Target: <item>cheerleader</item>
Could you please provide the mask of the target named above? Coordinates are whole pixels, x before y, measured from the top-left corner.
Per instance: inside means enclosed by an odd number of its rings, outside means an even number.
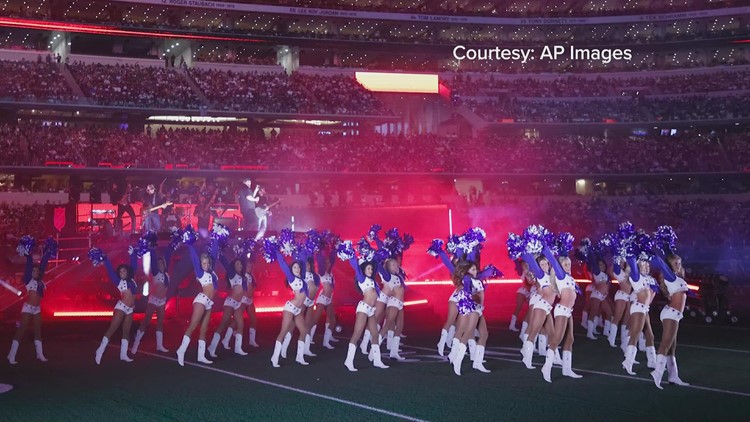
[[[475,347],[475,351],[470,356],[473,361],[473,368],[486,373],[491,372],[483,366],[485,349],[487,337],[487,326],[483,316],[484,304],[484,284],[479,278],[477,267],[472,261],[461,262],[457,267],[453,277],[454,286],[462,288],[459,293],[458,312],[459,312],[457,333],[449,359],[453,365],[454,373],[461,376],[461,367],[469,342],[474,340],[475,329],[479,328],[479,341]]]
[[[632,369],[638,349],[636,345],[645,329],[647,346],[646,351],[649,367],[654,366],[656,352],[653,343],[653,333],[651,329],[649,318],[649,311],[654,295],[650,287],[655,282],[650,275],[650,263],[644,259],[639,259],[636,263],[636,258],[632,256],[627,258],[627,263],[630,269],[629,280],[632,287],[630,310],[630,316],[628,326],[629,335],[625,352],[625,359],[622,363],[622,367],[629,375],[635,375]]]
[[[609,285],[610,281],[605,261],[598,257],[593,252],[589,256],[589,261],[588,265],[591,273],[593,289],[587,303],[590,304],[587,323],[587,339],[596,340],[595,333],[596,326],[595,317],[599,316],[601,310],[601,315],[604,320],[604,327],[603,334],[608,336],[610,331],[612,311],[607,299],[609,292]]]
[[[398,261],[392,257],[385,260],[384,264],[378,263],[378,272],[383,283],[383,289],[388,297],[388,301],[386,307],[386,319],[379,333],[379,343],[381,343],[385,333],[388,338],[387,346],[390,352],[389,358],[400,360],[406,359],[398,354],[401,336],[393,334],[395,333],[398,314],[403,311],[403,301],[404,293],[403,280],[400,275],[400,267]]]
[[[102,254],[97,248],[89,252],[94,254],[94,262],[97,266],[99,261],[103,262],[111,282],[114,284],[120,293],[120,297],[113,311],[113,317],[110,326],[105,333],[97,350],[95,356],[96,364],[100,364],[103,354],[109,342],[111,337],[118,328],[122,325],[122,336],[120,354],[120,360],[127,362],[132,362],[132,360],[128,355],[128,347],[130,331],[133,315],[136,290],[136,284],[133,278],[135,270],[137,267],[137,255],[132,245],[129,249],[130,257],[130,266],[122,264],[115,270],[107,256]],[[100,257],[96,256],[101,253]]]
[[[320,276],[315,272],[315,266],[314,257],[310,256],[305,261],[306,270],[305,273],[305,282],[307,286],[307,296],[304,301],[304,316],[305,324],[308,329],[308,331],[304,338],[305,346],[305,356],[315,357],[317,354],[312,353],[310,349],[312,342],[312,335],[310,330],[315,324],[314,306],[316,297],[318,293],[321,282]]]
[[[556,286],[558,291],[559,301],[555,308],[554,313],[555,320],[554,325],[555,330],[550,337],[549,347],[546,352],[546,359],[541,371],[546,382],[551,382],[551,371],[555,358],[555,351],[564,338],[562,358],[562,374],[567,377],[574,378],[583,378],[572,370],[572,348],[574,340],[572,313],[576,298],[576,286],[575,281],[571,275],[571,259],[563,254],[556,259],[549,248],[545,246],[542,253],[552,265],[556,279]]]
[[[356,352],[356,345],[365,330],[369,331],[372,339],[378,334],[375,316],[375,305],[380,294],[380,290],[373,278],[375,273],[376,262],[366,261],[359,266],[355,257],[353,257],[348,260],[355,271],[355,280],[360,291],[362,292],[363,298],[358,304],[356,311],[356,319],[353,333],[348,346],[347,356],[344,364],[349,371],[354,372],[358,370],[354,367],[354,359]],[[375,367],[385,369],[390,368],[382,362],[381,357],[380,345],[374,342],[370,348],[369,357]]]
[[[36,352],[36,356],[39,361],[46,362],[47,360],[43,353],[43,348],[41,334],[41,310],[40,303],[44,293],[45,286],[43,279],[49,259],[54,256],[57,248],[56,249],[56,241],[53,248],[46,248],[43,254],[39,265],[34,265],[33,258],[30,252],[26,253],[26,264],[23,278],[28,294],[26,301],[22,308],[20,325],[15,334],[7,359],[11,365],[17,364],[15,358],[21,340],[28,326],[30,321],[33,322],[34,342]]]
[[[291,300],[287,301],[283,308],[281,328],[276,340],[273,354],[271,360],[273,367],[279,368],[279,357],[286,357],[286,347],[284,343],[288,345],[291,340],[291,335],[292,329],[296,326],[299,332],[299,336],[297,344],[297,349],[296,362],[302,365],[308,365],[304,358],[305,354],[305,341],[308,331],[305,322],[302,308],[309,297],[307,284],[304,280],[306,277],[305,271],[307,258],[305,252],[300,252],[298,259],[294,261],[290,267],[285,261],[283,256],[279,250],[275,250],[276,259],[285,275],[288,286],[292,289],[294,296]]]
[[[244,276],[246,272],[242,260],[237,258],[230,263],[221,251],[219,254],[219,261],[225,269],[227,285],[230,290],[224,301],[222,319],[220,325],[214,333],[211,342],[208,347],[208,351],[211,357],[217,357],[216,350],[221,339],[221,333],[228,329],[231,317],[236,325],[234,348],[234,353],[243,356],[248,354],[242,350],[244,325],[243,314],[241,307],[242,298],[247,290],[247,280]]]
[[[621,332],[621,344],[626,343],[628,335],[627,327],[629,316],[630,300],[630,296],[632,292],[632,287],[629,281],[628,268],[627,264],[623,259],[618,257],[613,264],[613,276],[618,282],[618,290],[615,295],[615,308],[613,313],[613,317],[608,337],[608,341],[611,347],[616,347],[615,341],[619,324],[623,324],[620,326]]]
[[[528,270],[528,263],[516,261],[516,268],[519,275],[521,277],[522,285],[516,292],[516,306],[510,321],[509,328],[511,331],[518,332],[517,323],[518,316],[524,304],[529,302],[531,291],[535,284],[532,274]],[[525,318],[522,324],[526,326],[528,325]],[[526,330],[524,326],[524,333]],[[527,308],[527,314],[529,313]]]
[[[176,353],[179,365],[184,366],[184,356],[190,343],[192,334],[200,323],[197,359],[200,363],[210,364],[214,362],[206,358],[206,334],[214,302],[213,297],[218,285],[218,277],[214,271],[214,267],[218,253],[218,240],[212,239],[210,247],[210,254],[204,253],[199,256],[193,244],[187,244],[196,279],[202,288],[202,292],[197,295],[193,302],[193,310],[189,326],[185,332],[180,346]]]
[[[451,294],[448,300],[448,312],[446,320],[442,329],[440,339],[437,345],[437,349],[440,356],[444,356],[444,349],[446,345],[452,346],[453,341],[456,330],[455,322],[458,315],[458,311],[457,304],[459,296],[459,288],[454,284],[454,290]],[[450,259],[445,251],[440,249],[436,251],[445,266],[449,271],[452,278],[455,271],[455,266],[458,262],[458,258]]]
[[[253,261],[246,255],[242,255],[241,259],[245,272],[244,276],[245,280],[243,287],[247,287],[240,301],[240,315],[246,314],[248,318],[248,344],[256,349],[259,345],[256,340],[257,330],[257,323],[256,312],[254,302],[254,292],[258,286],[255,278],[252,274],[253,268]],[[237,322],[233,318],[222,341],[223,349],[230,350],[230,342],[234,332],[237,330]]]
[[[536,296],[531,296],[529,305],[532,310],[528,330],[528,334],[523,340],[523,345],[521,352],[523,358],[523,362],[528,369],[533,369],[532,360],[534,349],[534,345],[545,323],[550,324],[548,322],[552,308],[556,295],[554,288],[551,284],[550,269],[551,271],[550,261],[544,256],[540,256],[535,259],[530,253],[522,253],[521,257],[527,264],[532,274],[536,279],[537,287]],[[548,333],[554,333],[554,325],[549,325]]]
[[[336,249],[332,247],[328,258],[320,250],[316,255],[316,259],[320,276],[320,284],[322,289],[316,300],[316,305],[311,314],[312,325],[310,329],[310,336],[313,337],[319,320],[325,309],[327,319],[323,341],[323,346],[327,349],[334,349],[330,342],[339,340],[333,339],[333,332],[331,327],[335,327],[336,319],[333,303],[333,295],[335,283],[332,272],[336,257]]]
[[[524,343],[528,337],[527,331],[530,321],[532,315],[531,311],[536,303],[541,297],[538,293],[536,279],[533,273],[530,271],[527,263],[522,261],[520,267],[522,270],[521,277],[525,285],[530,285],[529,292],[527,310],[519,335],[519,339]],[[538,354],[543,357],[546,356],[547,348],[548,338],[554,331],[553,319],[551,315],[547,315],[537,337]],[[555,350],[556,356],[555,364],[562,364],[562,359],[559,355],[559,351]]]
[[[656,357],[656,367],[651,375],[657,388],[662,389],[661,382],[665,368],[668,368],[668,382],[684,387],[690,385],[679,378],[675,354],[677,343],[677,335],[680,321],[683,317],[683,313],[687,298],[688,286],[684,278],[684,270],[680,256],[672,255],[667,257],[668,265],[661,256],[657,255],[652,261],[663,274],[662,290],[669,302],[663,309],[660,315],[663,327],[661,340]]]
[[[135,355],[142,339],[154,313],[157,315],[156,330],[156,349],[160,352],[166,352],[170,351],[163,346],[163,322],[165,314],[165,307],[167,300],[167,293],[170,279],[168,271],[171,255],[175,249],[167,247],[163,257],[159,257],[155,250],[149,251],[150,259],[157,265],[150,265],[150,271],[153,277],[149,287],[149,297],[143,320],[136,333],[135,339],[131,349],[131,354]]]

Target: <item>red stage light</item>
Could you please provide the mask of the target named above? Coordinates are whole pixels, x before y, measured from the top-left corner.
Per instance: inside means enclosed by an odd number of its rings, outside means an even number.
[[[120,29],[115,27],[96,25],[67,23],[65,22],[43,21],[13,18],[0,18],[0,26],[51,31],[61,31],[105,35],[157,38],[176,38],[196,40],[228,41],[243,42],[262,42],[259,40],[231,37],[225,37],[206,35],[197,36],[199,35],[181,34],[172,32],[158,31],[143,31]]]

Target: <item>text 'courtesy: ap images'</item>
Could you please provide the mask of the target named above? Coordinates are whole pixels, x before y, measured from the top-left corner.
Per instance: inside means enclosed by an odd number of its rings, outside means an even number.
[[[503,48],[498,46],[491,48],[486,47],[476,48],[460,45],[453,47],[452,55],[455,60],[485,61],[515,61],[524,64],[532,60],[547,60],[554,61],[561,60],[584,61],[599,61],[606,64],[616,61],[629,61],[633,58],[631,49],[608,48],[579,48],[572,46],[553,45],[536,48]]]

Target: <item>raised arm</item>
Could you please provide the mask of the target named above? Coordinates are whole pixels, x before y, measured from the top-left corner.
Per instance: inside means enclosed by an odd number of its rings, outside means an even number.
[[[361,270],[361,269],[358,264],[356,257],[349,258],[349,262],[352,267],[355,271],[355,275],[357,279],[359,282],[363,282],[365,279],[365,277]]]
[[[565,278],[567,274],[564,271],[558,260],[554,256],[549,248],[545,246],[542,251],[542,252],[547,259],[554,270],[557,278],[561,280]]]
[[[383,262],[378,261],[377,264],[377,269],[379,274],[380,274],[382,279],[386,282],[390,281],[391,277],[391,276],[390,272],[386,269],[384,267],[382,263]]]
[[[236,275],[236,272],[233,265],[228,261],[224,254],[219,254],[219,261],[222,265],[224,268],[226,272],[227,278],[231,279],[232,278]]]
[[[438,255],[447,269],[448,269],[451,274],[455,271],[455,267],[452,262],[450,258],[444,250],[439,250]]]
[[[493,276],[495,272],[497,270],[492,264],[488,264],[483,270],[478,273],[477,278],[477,279],[481,280],[485,280]]]
[[[640,279],[640,275],[639,271],[635,257],[628,257],[627,260],[628,265],[630,268],[630,278],[635,281],[638,282]]]
[[[278,249],[276,252],[276,261],[278,262],[281,269],[284,273],[287,279],[287,281],[291,283],[294,279],[295,278],[291,271],[282,254]]]
[[[678,278],[676,276],[669,266],[664,260],[661,256],[657,255],[651,260],[651,265],[655,266],[661,271],[666,281],[673,282]]]
[[[188,248],[191,260],[197,278],[201,278],[204,274],[204,272],[201,266],[200,260],[196,251],[194,245],[190,244]]]
[[[33,265],[33,259],[31,255],[31,254],[27,255],[26,256],[26,261],[24,274],[23,279],[24,283],[27,284],[30,282],[32,273]]]
[[[377,234],[373,237],[374,242],[375,242],[378,249],[378,250],[383,249],[384,249],[384,245],[383,241],[379,238]]]
[[[521,258],[529,265],[529,269],[536,278],[539,279],[543,278],[545,274],[534,257],[528,253],[522,253]]]
[[[103,263],[105,267],[111,282],[116,286],[119,285],[120,279],[118,275],[115,271],[110,261],[106,255],[104,256],[103,257]]]
[[[614,260],[613,265],[613,274],[617,276],[618,276],[621,274],[622,270],[617,260]]]
[[[216,263],[218,260],[219,250],[218,239],[212,239],[210,245],[211,269],[215,267]]]

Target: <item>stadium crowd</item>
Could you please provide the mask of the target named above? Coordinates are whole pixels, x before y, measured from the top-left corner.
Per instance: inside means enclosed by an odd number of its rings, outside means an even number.
[[[49,126],[28,122],[0,127],[0,143],[15,153],[3,155],[0,161],[3,165],[44,165],[49,162],[63,162],[94,167],[103,164],[148,168],[162,168],[169,164],[200,168],[217,168],[228,165],[256,166],[260,169],[326,172],[436,172],[526,174],[532,173],[555,174],[618,174],[738,171],[748,166],[747,132],[719,136],[714,134],[683,133],[679,136],[603,137],[558,135],[527,139],[513,136],[487,135],[458,138],[432,135],[386,136],[374,133],[349,136],[283,131],[280,135],[268,138],[244,130],[149,128],[144,132],[136,133],[118,128],[95,126]]]

